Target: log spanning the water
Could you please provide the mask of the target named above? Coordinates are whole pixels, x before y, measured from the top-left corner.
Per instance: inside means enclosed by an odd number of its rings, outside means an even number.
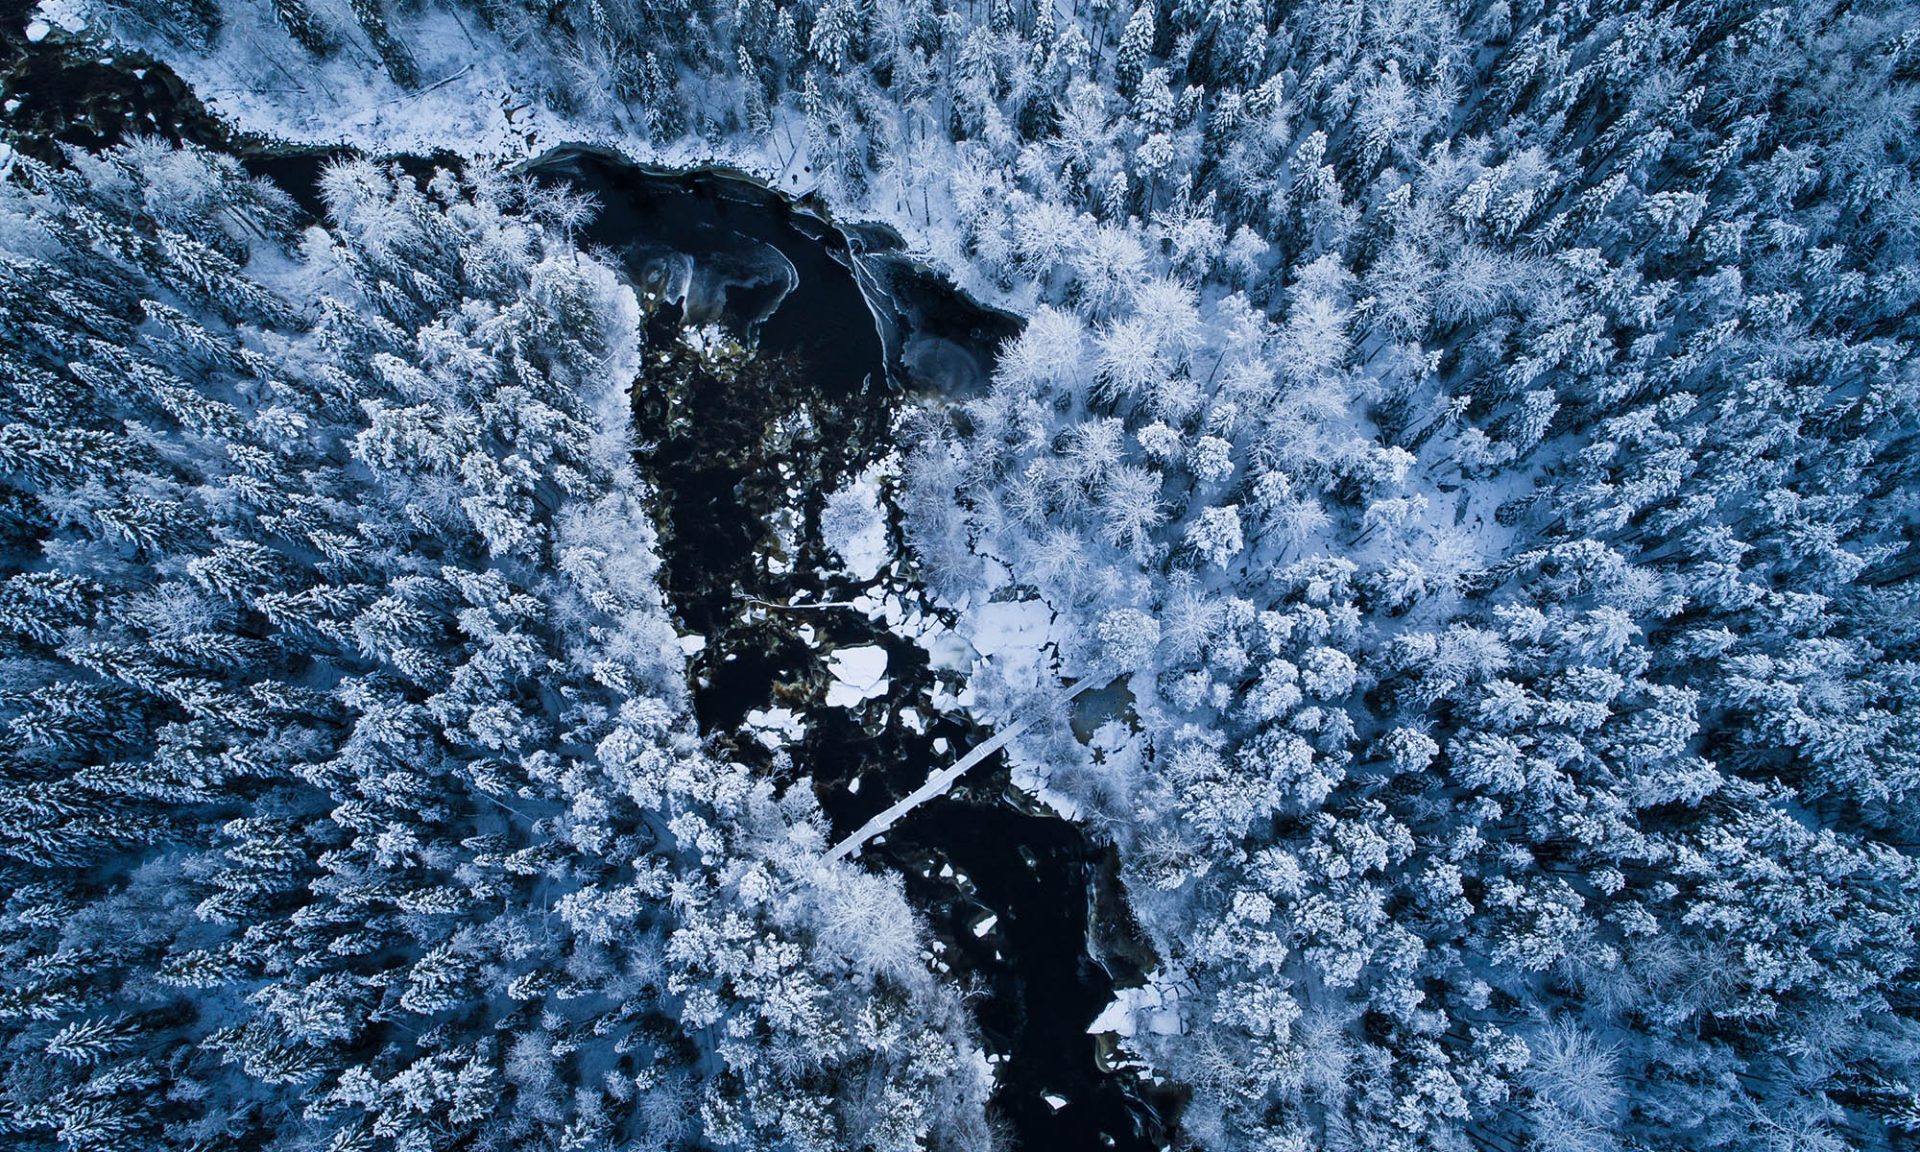
[[[966,772],[1001,749],[1027,730],[1041,718],[1037,713],[1002,730],[950,766],[933,773],[922,786],[872,818],[830,850],[825,858],[832,861],[856,854],[865,843],[889,830],[897,820],[916,807],[943,794]],[[1096,680],[1089,678],[1076,683],[1060,700],[1067,703],[1095,685]]]

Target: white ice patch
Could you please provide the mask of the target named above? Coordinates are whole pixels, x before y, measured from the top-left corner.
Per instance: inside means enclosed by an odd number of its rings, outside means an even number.
[[[972,932],[976,937],[983,938],[993,931],[997,925],[998,919],[997,915],[991,914],[973,925]]]
[[[37,17],[28,25],[27,34],[29,39],[37,42],[50,32],[49,23],[56,25],[71,33],[78,33],[86,27],[85,5],[79,0],[43,0],[37,7]],[[34,28],[37,24],[41,28],[40,35],[34,36]]]
[[[890,688],[887,679],[888,656],[885,649],[875,644],[834,650],[829,659],[829,670],[835,681],[830,686],[826,702],[829,707],[852,707],[865,700],[883,695]]]
[[[707,638],[698,634],[687,634],[679,636],[677,642],[680,649],[685,656],[692,657],[704,651],[707,645]]]
[[[1176,1035],[1184,1031],[1179,1008],[1183,990],[1177,983],[1159,983],[1160,974],[1156,973],[1156,981],[1145,986],[1118,990],[1115,998],[1086,1029],[1089,1034],[1109,1033],[1123,1037],[1133,1037],[1143,1030],[1154,1035]]]
[[[948,713],[973,707],[976,698],[973,686],[969,683],[956,693],[948,690],[945,685],[936,684],[930,696],[929,704],[937,713]]]
[[[785,708],[775,708],[764,710],[752,710],[747,714],[746,723],[761,743],[770,749],[799,740],[804,736],[806,729],[804,721],[792,710]]]
[[[829,496],[820,522],[824,540],[842,559],[848,572],[862,582],[875,580],[890,557],[886,518],[880,496],[880,481],[883,471],[884,461],[870,466],[846,486]]]
[[[691,351],[703,358],[723,347],[729,338],[725,330],[715,323],[694,327],[682,328],[678,340]]]
[[[37,43],[43,40],[51,31],[50,25],[43,21],[36,19],[27,24],[25,35],[30,42]]]
[[[974,650],[964,639],[950,630],[940,629],[931,631],[916,638],[922,647],[928,651],[930,668],[965,673],[971,672]]]

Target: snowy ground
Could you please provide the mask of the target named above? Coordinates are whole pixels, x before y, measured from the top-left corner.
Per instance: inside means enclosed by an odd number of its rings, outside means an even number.
[[[300,50],[274,17],[269,0],[229,0],[220,6],[225,25],[213,53],[176,52],[115,24],[109,7],[94,0],[40,0],[33,23],[44,37],[54,24],[70,32],[128,41],[165,60],[214,114],[239,130],[306,146],[347,146],[382,155],[448,152],[468,159],[491,159],[510,164],[530,160],[564,144],[603,147],[637,163],[680,169],[724,166],[797,197],[823,193],[807,154],[806,116],[785,102],[772,110],[773,128],[764,138],[737,132],[712,144],[691,134],[662,147],[629,124],[629,113],[616,101],[570,116],[526,95],[545,87],[529,59],[451,8],[391,12],[393,26],[418,64],[423,83],[417,91],[403,90],[384,74],[345,0],[310,0],[310,6],[346,41],[342,50],[323,62]],[[882,223],[907,239],[908,255],[945,275],[976,298],[1018,311],[1030,311],[1033,301],[1003,291],[972,269],[955,230],[939,222],[953,218],[944,170],[927,172],[920,217],[904,198],[873,193],[862,204],[835,200],[830,207],[844,223]],[[277,83],[261,85],[261,60],[268,60]]]
[[[881,479],[888,466],[887,460],[871,465],[845,487],[829,496],[822,520],[822,531],[827,544],[841,557],[849,575],[863,583],[875,580],[892,555],[885,512],[881,496]]]

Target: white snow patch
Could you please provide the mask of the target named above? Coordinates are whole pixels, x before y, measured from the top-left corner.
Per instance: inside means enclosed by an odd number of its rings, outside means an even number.
[[[971,708],[976,698],[973,686],[969,683],[957,693],[949,691],[944,685],[937,683],[928,701],[936,712],[945,713]]]
[[[982,656],[990,657],[1000,655],[1015,656],[1036,654],[1045,643],[1053,617],[1052,611],[1043,600],[986,603],[968,611],[964,631],[971,639],[973,648]]]
[[[72,0],[43,0],[37,7],[37,17],[28,26],[28,37],[36,41],[49,33],[50,29],[45,27],[49,23],[59,27],[70,33],[77,33],[86,27],[87,21],[83,3]],[[33,36],[33,27],[37,24],[43,27],[39,37]]]
[[[25,31],[25,35],[30,42],[37,43],[43,40],[51,31],[50,25],[42,20],[35,19],[28,24]]]
[[[703,635],[695,634],[687,634],[678,637],[677,643],[683,654],[689,657],[699,654],[707,648],[707,639]]]
[[[821,520],[822,534],[826,542],[842,559],[848,572],[860,581],[870,581],[876,578],[890,557],[887,524],[881,500],[880,483],[886,465],[884,461],[870,466],[846,486],[829,496]]]
[[[1047,673],[1043,661],[1048,649],[1058,650],[1058,638],[1054,631],[1058,623],[1050,606],[1043,600],[984,602],[962,612],[954,631],[967,642],[978,659],[992,662],[1008,685],[1039,684]]]
[[[1078,821],[1082,815],[1080,804],[1070,796],[1051,787],[1052,765],[1032,756],[1023,741],[1016,740],[1007,747],[1006,752],[1010,769],[1010,781],[1014,787],[1065,820]]]
[[[990,594],[1009,583],[1012,577],[1011,569],[1007,565],[992,557],[985,557],[983,567],[983,585],[986,592]]]

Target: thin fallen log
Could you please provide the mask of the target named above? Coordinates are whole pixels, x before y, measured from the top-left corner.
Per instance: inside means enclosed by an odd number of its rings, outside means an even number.
[[[923,785],[865,823],[827,853],[827,860],[837,860],[857,853],[865,843],[890,829],[897,820],[916,807],[943,794],[966,772],[1004,747],[1041,719],[1040,715],[1033,715],[1002,730],[950,766],[933,773]],[[1095,685],[1095,679],[1083,679],[1066,692],[1061,702],[1068,702]]]

